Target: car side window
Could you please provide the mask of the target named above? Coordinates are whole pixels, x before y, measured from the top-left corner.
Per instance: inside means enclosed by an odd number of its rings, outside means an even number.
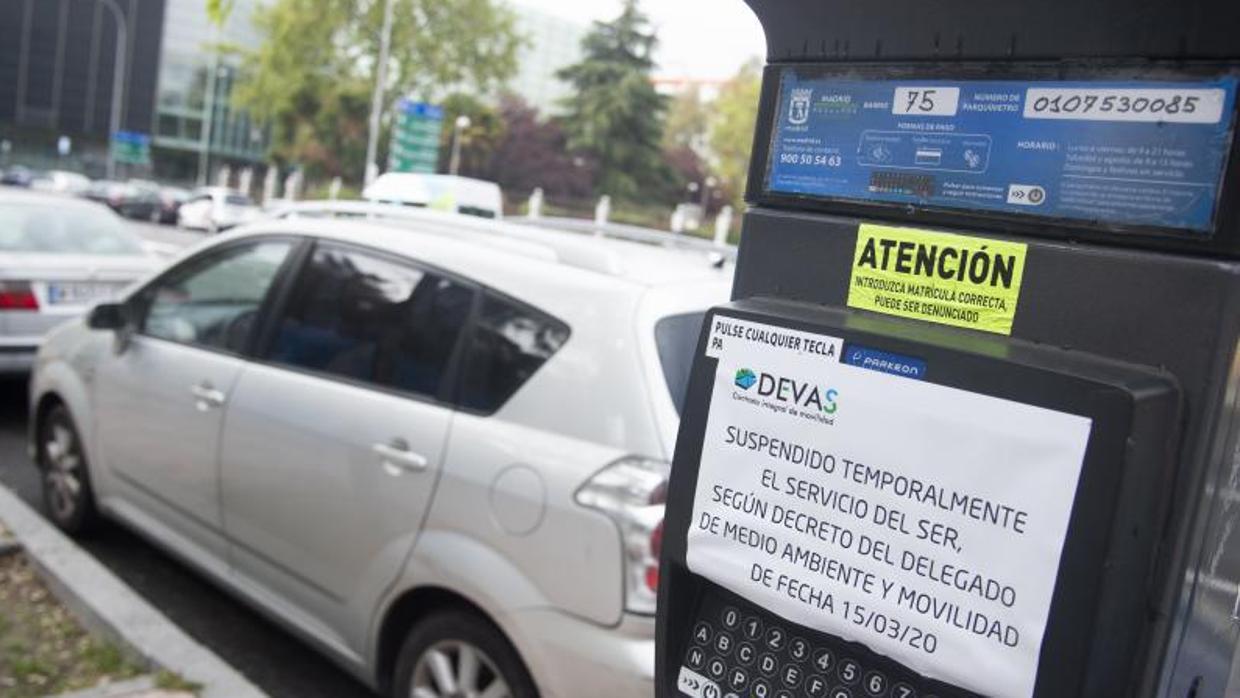
[[[241,351],[252,329],[260,307],[281,266],[291,250],[292,243],[287,241],[265,241],[253,244],[232,246],[220,252],[210,252],[174,270],[142,291],[141,298],[145,311],[140,328],[143,334],[181,343],[237,352]]]
[[[470,313],[475,291],[471,287],[417,267],[357,251],[325,245],[318,247],[296,284],[278,325],[266,358],[274,362],[358,380],[431,397],[438,397],[448,373],[449,363]]]
[[[542,312],[488,293],[484,296],[472,334],[462,382],[460,402],[463,407],[489,413],[496,411],[567,341],[571,330],[564,323]]]

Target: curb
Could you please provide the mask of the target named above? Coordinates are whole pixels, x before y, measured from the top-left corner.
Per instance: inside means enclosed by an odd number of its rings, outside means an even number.
[[[200,694],[203,698],[263,698],[265,694],[211,651],[190,637],[96,560],[4,486],[0,484],[0,518],[60,601],[74,613],[87,628],[120,643],[142,660],[173,672],[203,687]]]

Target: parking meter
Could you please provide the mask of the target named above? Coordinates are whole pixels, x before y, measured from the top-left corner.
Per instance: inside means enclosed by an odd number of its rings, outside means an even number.
[[[1236,389],[1240,384],[1240,164],[1236,149],[1240,4],[1099,0],[977,3],[748,0],[766,31],[768,48],[732,302],[709,311],[696,349],[669,485],[660,570],[656,696],[723,697],[1170,696],[1200,698],[1240,695],[1240,462]]]

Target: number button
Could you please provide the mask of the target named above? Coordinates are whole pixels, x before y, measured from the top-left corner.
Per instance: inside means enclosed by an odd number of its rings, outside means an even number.
[[[688,651],[686,657],[686,665],[695,671],[701,669],[705,662],[705,653],[700,647],[691,647]]]
[[[733,645],[733,641],[731,636],[725,632],[721,632],[716,635],[714,646],[718,653],[726,656],[731,652]]]
[[[880,697],[886,694],[888,686],[888,681],[886,676],[880,672],[876,671],[872,671],[866,674],[863,683],[863,688],[868,696]]]
[[[829,649],[819,649],[814,655],[813,662],[817,669],[823,672],[829,672],[834,664],[834,655]]]
[[[752,664],[756,656],[756,651],[753,645],[746,642],[742,642],[737,645],[736,654],[738,661],[747,666]]]
[[[709,644],[713,633],[711,626],[707,623],[703,621],[698,623],[694,626],[693,639],[697,644],[705,645]]]
[[[828,680],[824,677],[816,674],[808,677],[805,681],[803,692],[809,698],[825,698],[829,687]]]
[[[917,693],[912,687],[905,683],[901,682],[895,684],[892,688],[891,694],[892,698],[917,698]]]
[[[855,660],[849,659],[845,659],[840,662],[837,671],[839,678],[847,684],[855,684],[861,676],[861,670],[860,666]]]
[[[740,612],[736,608],[728,607],[722,611],[721,619],[723,627],[728,630],[735,630],[740,626],[742,619]]]
[[[707,666],[707,672],[714,679],[719,680],[723,678],[727,670],[726,666],[722,659],[716,658],[711,660]]]
[[[752,640],[758,640],[761,636],[763,627],[761,621],[756,617],[750,616],[744,622],[744,634],[747,639]]]
[[[783,649],[786,642],[786,636],[783,630],[778,627],[773,627],[767,630],[765,643],[767,648],[777,652]]]
[[[803,661],[810,655],[810,646],[806,641],[800,638],[795,638],[789,642],[789,651],[792,658],[798,661]]]
[[[770,684],[763,679],[754,679],[749,693],[755,698],[772,698],[771,694],[772,690]]]
[[[830,694],[830,698],[852,698],[852,692],[848,688],[840,686],[834,689]]]
[[[800,683],[803,677],[802,672],[799,666],[792,664],[785,666],[781,674],[781,680],[784,685],[789,688],[796,688]]]
[[[765,676],[773,676],[778,668],[778,661],[772,654],[762,654],[758,660],[758,668]]]

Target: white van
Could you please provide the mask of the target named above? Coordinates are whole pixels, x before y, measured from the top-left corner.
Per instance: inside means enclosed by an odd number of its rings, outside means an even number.
[[[384,173],[364,189],[362,196],[369,201],[430,208],[495,219],[502,218],[503,201],[501,189],[496,183],[462,176],[417,173]]]

